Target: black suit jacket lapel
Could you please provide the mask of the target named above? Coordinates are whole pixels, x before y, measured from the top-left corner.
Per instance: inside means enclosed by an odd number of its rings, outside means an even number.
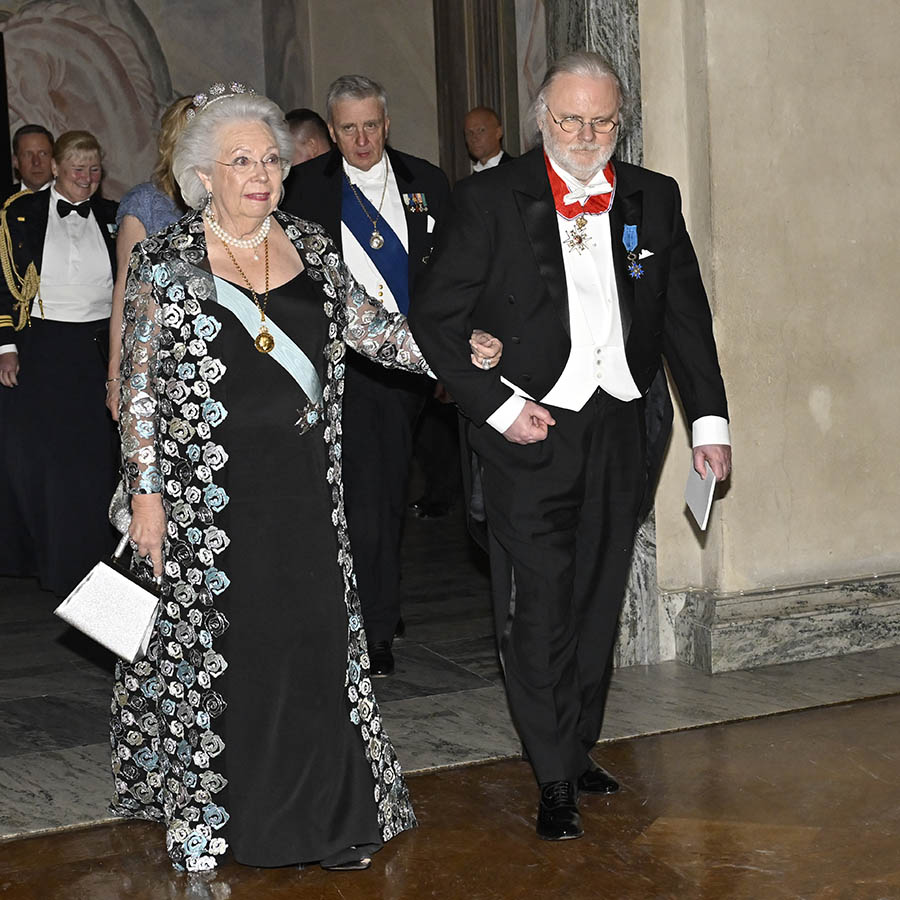
[[[610,213],[610,227],[614,265],[623,335],[623,340],[627,343],[633,316],[635,281],[628,273],[629,262],[623,240],[625,225],[636,225],[638,234],[638,247],[636,252],[640,251],[643,197],[640,190],[630,192],[626,179],[622,179],[617,171],[616,180],[616,191]]]
[[[321,224],[332,238],[339,251],[343,253],[341,228],[342,208],[342,196],[344,172],[343,167],[343,158],[340,152],[335,147],[329,155],[322,171],[324,179],[322,196],[318,200],[316,216],[313,220]]]
[[[542,148],[537,148],[522,158],[529,164],[522,171],[523,175],[518,184],[514,184],[515,198],[541,276],[553,306],[559,316],[566,334],[570,334],[566,279],[555,206],[546,170]]]
[[[385,148],[395,177],[403,208],[407,229],[408,263],[408,275],[411,286],[414,278],[415,268],[419,259],[427,255],[429,239],[427,229],[427,214],[412,212],[409,205],[403,201],[403,194],[415,192],[416,187],[414,175],[402,159],[390,148]]]
[[[28,234],[28,240],[33,249],[32,256],[38,275],[41,271],[43,251],[48,222],[50,199],[50,188],[37,193],[34,207],[29,219],[26,223]]]
[[[115,235],[114,230],[109,227],[115,223],[115,212],[111,220],[108,214],[112,209],[111,204],[95,193],[91,198],[89,202],[97,224],[101,232],[109,257],[112,274],[115,279],[117,267]]]

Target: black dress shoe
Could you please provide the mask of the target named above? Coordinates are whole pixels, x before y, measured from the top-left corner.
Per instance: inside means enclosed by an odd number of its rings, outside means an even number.
[[[370,675],[377,677],[386,676],[392,674],[395,668],[395,664],[390,642],[388,641],[377,641],[369,644]]]
[[[619,783],[606,771],[592,762],[590,766],[577,780],[577,786],[579,793],[598,794],[612,794],[619,790]]]
[[[369,848],[352,845],[345,850],[325,859],[320,862],[321,868],[328,871],[340,872],[345,871],[362,871],[368,869],[371,864],[371,857],[366,854]]]
[[[540,788],[540,801],[538,811],[536,833],[542,840],[555,841],[579,838],[584,834],[576,801],[575,785],[568,781],[555,781],[542,784]]]
[[[342,863],[327,865],[322,862],[321,868],[327,871],[337,872],[346,871],[363,871],[367,869],[371,866],[371,858],[364,857],[358,860],[352,860]]]

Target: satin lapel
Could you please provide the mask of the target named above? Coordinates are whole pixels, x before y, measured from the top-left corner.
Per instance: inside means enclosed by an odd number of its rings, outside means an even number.
[[[111,221],[105,217],[104,203],[98,202],[100,198],[96,194],[91,199],[90,204],[101,233],[109,255],[110,262],[113,278],[115,278],[117,267],[115,238],[114,234],[110,232],[109,225],[114,223],[115,219]]]
[[[570,336],[570,329],[565,271],[557,221],[557,215],[541,151],[532,157],[527,186],[515,189],[515,198],[541,277],[566,333]]]
[[[642,195],[640,189],[628,194],[628,188],[617,177],[616,193],[610,213],[610,226],[614,266],[624,341],[627,342],[632,321],[635,298],[635,281],[628,273],[628,260],[623,238],[625,225],[636,225],[638,234],[638,251],[641,247]]]

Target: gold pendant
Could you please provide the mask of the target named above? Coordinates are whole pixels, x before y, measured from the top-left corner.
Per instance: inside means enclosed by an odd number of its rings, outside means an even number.
[[[380,233],[375,229],[370,237],[369,244],[372,249],[377,250],[382,248],[384,244],[384,240]]]
[[[275,339],[269,332],[265,325],[261,325],[260,330],[254,341],[256,349],[261,353],[269,353],[274,349],[275,343]]]

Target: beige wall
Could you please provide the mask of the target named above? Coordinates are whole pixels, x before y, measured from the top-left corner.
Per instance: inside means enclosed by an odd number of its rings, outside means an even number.
[[[309,0],[313,96],[310,103],[324,115],[325,96],[330,82],[341,74],[365,74],[384,85],[388,94],[391,123],[390,144],[397,149],[438,163],[437,112],[433,14],[431,2],[420,0],[382,0],[377,4],[362,4],[348,0]]]
[[[900,380],[897,204],[900,196],[897,144],[900,137],[900,5],[882,0],[791,0],[640,0],[640,19],[646,165],[676,175],[684,190],[686,212],[711,293],[722,366],[728,388],[736,469],[728,495],[718,501],[704,547],[686,520],[681,495],[688,462],[687,434],[676,430],[657,504],[660,586],[668,591],[690,586],[736,591],[900,571]]]

